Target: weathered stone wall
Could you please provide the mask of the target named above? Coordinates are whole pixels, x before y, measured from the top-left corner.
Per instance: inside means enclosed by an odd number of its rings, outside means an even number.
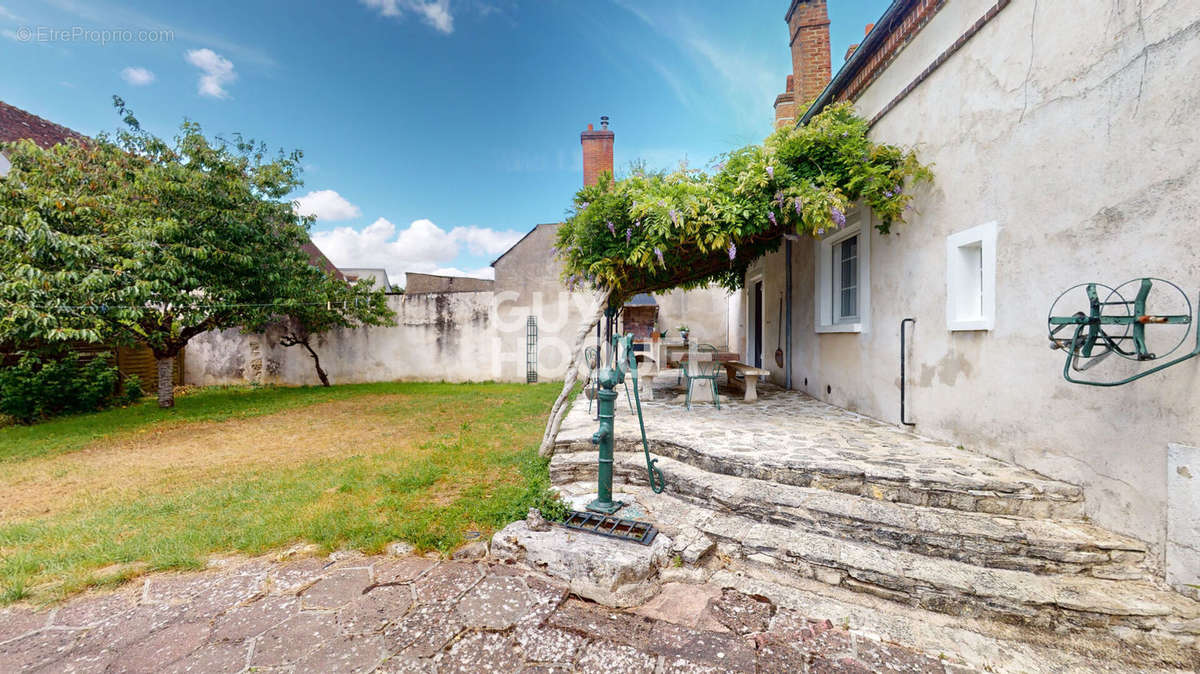
[[[1200,440],[1200,362],[1191,361],[1122,388],[1102,389],[1073,385],[1062,380],[1063,352],[1048,350],[1045,321],[1050,302],[1064,289],[1087,280],[1115,285],[1141,275],[1171,279],[1195,297],[1200,281],[1196,215],[1200,210],[1200,128],[1194,122],[1200,94],[1193,77],[1200,69],[1200,27],[1193,2],[1164,0],[1140,3],[1055,3],[1014,0],[872,127],[874,139],[916,146],[922,161],[932,164],[937,180],[919,191],[907,223],[888,236],[870,233],[870,315],[862,334],[816,334],[813,325],[814,243],[804,240],[794,247],[794,385],[825,401],[892,422],[899,422],[900,320],[912,316],[917,321],[909,343],[908,409],[918,431],[1084,486],[1087,514],[1103,525],[1150,542],[1162,563],[1170,491],[1187,480],[1167,480],[1167,444],[1197,445]],[[994,220],[998,225],[995,325],[991,330],[949,332],[946,317],[947,235]],[[874,117],[995,3],[988,0],[949,1],[856,101],[862,116]],[[776,301],[783,282],[783,255],[779,252],[764,260],[768,319],[763,352],[774,350]],[[1179,549],[1200,550],[1200,540],[1183,540]]]
[[[398,315],[394,326],[338,330],[316,337],[313,345],[333,383],[403,380],[478,381],[498,379],[499,348],[492,319],[493,292],[460,292],[389,296],[389,305]],[[262,335],[247,335],[236,329],[205,333],[191,341],[187,350],[186,382],[199,385],[237,384],[254,382],[293,385],[317,384],[313,362],[303,347],[280,347],[278,331],[271,330]]]
[[[537,327],[536,367],[539,380],[563,379],[568,365],[574,336],[594,298],[590,292],[568,293],[560,282],[559,266],[551,254],[556,225],[541,225],[496,264],[496,292],[425,292],[389,296],[389,305],[398,315],[394,326],[339,330],[317,337],[313,345],[333,383],[399,380],[474,381],[487,380],[526,381],[528,316],[536,316]],[[297,385],[318,383],[312,361],[303,347],[281,347],[277,330],[261,335],[246,335],[235,329],[207,333],[192,340],[186,353],[186,383],[212,385],[258,382]],[[659,297],[661,323],[673,331],[676,324],[687,323],[693,330],[693,338],[722,346],[728,342],[728,302],[722,289],[669,293]]]

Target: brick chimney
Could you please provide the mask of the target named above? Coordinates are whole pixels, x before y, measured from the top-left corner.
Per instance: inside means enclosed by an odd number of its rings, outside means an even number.
[[[584,186],[595,185],[598,181],[601,173],[607,171],[611,173],[613,169],[613,155],[614,133],[608,129],[608,116],[601,116],[601,129],[595,131],[592,124],[588,124],[587,130],[580,133],[583,157]]]
[[[826,0],[793,0],[785,17],[789,30],[789,43],[792,54],[793,73],[795,80],[793,93],[795,112],[800,112],[815,99],[830,81],[831,75],[829,19]]]
[[[786,79],[785,91],[778,96],[775,100],[774,106],[775,114],[775,128],[781,128],[793,125],[795,118],[794,83],[794,76],[788,75]]]

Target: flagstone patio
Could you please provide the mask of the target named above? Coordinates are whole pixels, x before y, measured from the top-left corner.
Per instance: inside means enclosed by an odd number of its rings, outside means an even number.
[[[641,401],[650,451],[711,470],[799,486],[862,494],[889,501],[1001,513],[1043,516],[1079,516],[1082,492],[1080,488],[992,458],[929,439],[822,402],[802,393],[762,383],[757,402],[745,402],[731,395],[718,410],[714,404],[693,404],[690,411],[677,399],[680,390],[672,373],[654,379],[654,398]],[[586,399],[581,394],[565,418],[555,444],[559,452],[595,451],[590,438],[596,430],[595,405],[589,413]],[[615,451],[641,452],[639,425],[625,402],[623,390],[618,389]]]
[[[7,672],[333,672],[793,672],[849,671],[942,672],[962,670],[900,646],[880,643],[800,612],[715,586],[676,586],[642,611],[617,611],[570,597],[564,586],[537,572],[484,561],[468,563],[409,556],[397,557],[337,553],[333,556],[284,560],[228,560],[207,572],[153,575],[114,593],[82,596],[48,609],[0,608],[0,671]]]

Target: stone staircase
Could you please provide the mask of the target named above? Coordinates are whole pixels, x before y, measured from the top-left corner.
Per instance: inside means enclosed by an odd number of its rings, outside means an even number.
[[[647,432],[668,486],[662,495],[650,494],[635,421],[617,419],[616,488],[635,490],[640,503],[677,538],[700,534],[714,542],[707,567],[805,587],[822,586],[878,597],[913,609],[1018,627],[1039,638],[1047,634],[1117,642],[1152,654],[1171,666],[1200,667],[1200,603],[1172,591],[1156,580],[1143,542],[1093,526],[1081,518],[1083,496],[1080,488],[974,453],[922,439],[895,428],[833,408],[800,394],[777,393],[774,413],[733,404],[723,421],[714,409],[692,416],[647,404]],[[568,492],[595,487],[596,459],[589,435],[595,428],[585,405],[576,405],[564,425],[550,469],[552,482]]]

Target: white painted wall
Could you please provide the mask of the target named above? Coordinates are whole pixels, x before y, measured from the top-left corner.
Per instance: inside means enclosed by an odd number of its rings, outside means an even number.
[[[389,306],[397,313],[396,325],[334,331],[316,338],[315,348],[332,383],[405,380],[462,381],[526,381],[527,321],[532,314],[537,320],[537,372],[539,380],[560,380],[565,376],[576,334],[595,298],[591,292],[569,292],[563,287],[551,249],[556,225],[541,225],[496,264],[495,291],[389,295]],[[278,330],[261,335],[247,335],[235,330],[206,333],[191,340],[185,353],[185,376],[188,384],[219,385],[253,382],[300,385],[319,383],[310,357],[302,347],[280,347]],[[721,345],[728,344],[728,294],[721,289],[670,292],[659,297],[664,325],[690,324],[695,339]]]
[[[1193,295],[1200,289],[1200,126],[1194,122],[1200,105],[1200,29],[1193,1],[1154,0],[1141,3],[1064,3],[1015,0],[871,130],[876,140],[916,146],[922,161],[933,165],[936,181],[920,189],[908,221],[888,236],[870,233],[871,314],[868,328],[857,334],[816,334],[813,329],[813,241],[802,241],[794,250],[795,385],[827,401],[885,420],[899,422],[899,325],[904,316],[918,319],[911,340],[908,400],[916,430],[1084,486],[1088,515],[1100,524],[1151,542],[1163,563],[1167,512],[1167,443],[1200,444],[1200,358],[1120,388],[1100,389],[1069,384],[1062,379],[1063,352],[1049,350],[1044,324],[1051,301],[1067,287],[1089,280],[1113,284],[1144,275],[1170,278]],[[993,220],[997,225],[994,329],[950,332],[946,316],[946,237]],[[950,0],[857,102],[860,113],[870,119],[994,3],[989,0]],[[767,310],[783,281],[782,252],[763,260],[768,270]],[[764,351],[773,351],[774,330],[769,318]],[[1194,528],[1182,543],[1200,550]]]
[[[497,379],[501,354],[493,323],[493,292],[389,296],[389,306],[398,314],[395,326],[338,330],[316,337],[314,347],[333,384],[399,380],[480,381]],[[302,347],[280,347],[276,330],[262,335],[248,335],[233,329],[205,333],[191,340],[185,352],[185,377],[188,384],[205,385],[241,384],[251,382],[291,385],[313,385],[319,383],[310,357]]]

